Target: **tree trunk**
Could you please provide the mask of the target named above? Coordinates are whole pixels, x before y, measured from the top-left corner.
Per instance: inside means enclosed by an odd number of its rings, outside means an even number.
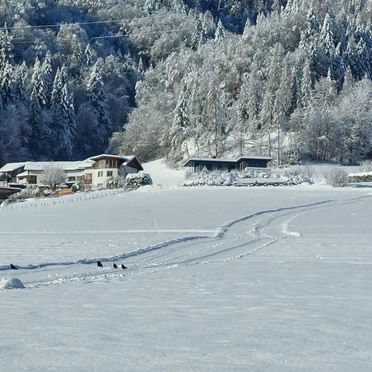
[[[280,128],[278,125],[277,138],[278,145],[277,154],[277,164],[279,167],[281,163],[280,154],[281,149],[280,142]]]
[[[268,156],[271,157],[271,135],[269,131],[268,136]]]

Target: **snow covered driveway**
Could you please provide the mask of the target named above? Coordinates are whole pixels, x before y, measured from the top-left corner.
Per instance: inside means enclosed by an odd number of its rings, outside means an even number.
[[[20,278],[27,289],[0,291],[1,333],[0,343],[1,371],[41,370],[46,371],[124,371],[315,371],[369,371],[372,367],[372,301],[370,297],[372,258],[372,199],[368,192],[298,187],[255,189],[213,188],[144,189],[140,191],[77,203],[0,211],[0,277]],[[126,271],[111,268],[113,262],[124,263],[130,268]],[[95,262],[98,257],[105,267],[97,270]],[[17,264],[19,271],[9,271],[9,263]]]

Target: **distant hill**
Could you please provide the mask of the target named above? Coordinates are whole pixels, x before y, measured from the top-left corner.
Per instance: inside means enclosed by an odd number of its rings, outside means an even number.
[[[307,1],[303,0],[162,0],[40,0],[9,0],[0,6],[0,164],[21,160],[59,160],[80,159],[105,151],[134,153],[142,159],[165,157],[176,162],[191,155],[217,156],[244,152],[269,153],[284,162],[303,157],[354,163],[371,156],[371,117],[372,41],[370,22],[372,15],[371,2],[362,0]]]

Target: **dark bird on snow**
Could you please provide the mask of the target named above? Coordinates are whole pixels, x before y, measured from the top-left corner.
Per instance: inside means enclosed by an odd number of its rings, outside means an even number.
[[[101,262],[99,261],[97,261],[97,267],[99,268],[103,268],[103,266]]]
[[[15,265],[11,264],[10,263],[10,268],[14,270],[18,270],[18,269]]]
[[[115,262],[113,265],[113,268],[117,269],[118,267]]]
[[[127,267],[123,264],[121,264],[121,268],[123,269],[127,269]]]

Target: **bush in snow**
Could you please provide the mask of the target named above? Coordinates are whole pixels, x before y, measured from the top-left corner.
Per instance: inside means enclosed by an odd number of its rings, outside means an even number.
[[[296,173],[286,171],[281,169],[275,170],[257,170],[247,169],[240,171],[233,170],[229,172],[220,170],[210,171],[203,169],[202,171],[189,173],[187,174],[187,178],[183,185],[188,186],[200,186],[204,185],[213,186],[231,186],[237,184],[243,184],[247,186],[281,185],[292,185],[299,184],[303,182],[309,182],[308,179]],[[252,181],[257,180],[257,182],[249,182]]]
[[[22,190],[22,194],[23,198],[35,198],[46,197],[50,197],[53,195],[53,191],[48,187],[37,187],[35,188],[31,188]]]
[[[184,184],[186,186],[199,186],[203,185],[216,186],[231,186],[235,180],[236,182],[238,172],[210,171],[203,169],[202,171],[194,173],[189,173],[186,180]]]
[[[139,188],[137,187],[148,185],[152,185],[152,180],[149,174],[148,174],[144,172],[141,172],[137,173],[131,173],[126,176],[125,181],[125,186],[129,188]]]
[[[280,177],[278,173],[271,169],[263,170],[254,170],[247,168],[239,172],[239,178],[278,178]]]
[[[37,192],[39,192],[41,191],[37,188],[25,188],[27,189],[23,189],[16,193],[9,196],[4,202],[4,204],[9,204],[17,202],[24,201],[25,199],[37,197]]]
[[[24,197],[22,193],[23,190],[21,190],[21,191],[11,195],[5,200],[3,201],[2,205],[5,205],[13,203],[20,201],[24,201],[25,198]]]
[[[314,170],[312,166],[310,164],[306,163],[304,165],[299,167],[299,173],[303,178],[309,180],[306,182],[313,182],[314,178]]]
[[[340,168],[334,168],[327,172],[325,176],[325,177],[327,184],[331,185],[333,187],[344,187],[348,182],[348,173],[344,170]]]
[[[368,172],[372,171],[372,161],[370,160],[367,160],[363,161],[360,165],[360,170],[363,172]]]
[[[359,174],[361,175],[356,174],[350,175],[348,178],[348,182],[354,183],[367,182],[372,182],[372,173],[370,174]]]
[[[296,168],[286,169],[282,169],[278,170],[279,174],[284,178],[289,181],[292,181],[296,183],[308,183],[312,184],[315,183],[314,172],[313,168],[309,165],[304,165],[306,166],[300,166]]]
[[[0,290],[9,289],[21,289],[25,288],[21,280],[20,280],[16,278],[3,278],[0,282]]]
[[[21,191],[11,195],[4,201],[4,205],[13,203],[23,201],[30,198],[35,198],[50,197],[55,195],[55,192],[53,191],[48,187],[27,187],[26,189],[22,189]]]
[[[77,183],[73,184],[71,187],[71,191],[74,192],[80,191],[80,187],[81,188],[79,184]]]

